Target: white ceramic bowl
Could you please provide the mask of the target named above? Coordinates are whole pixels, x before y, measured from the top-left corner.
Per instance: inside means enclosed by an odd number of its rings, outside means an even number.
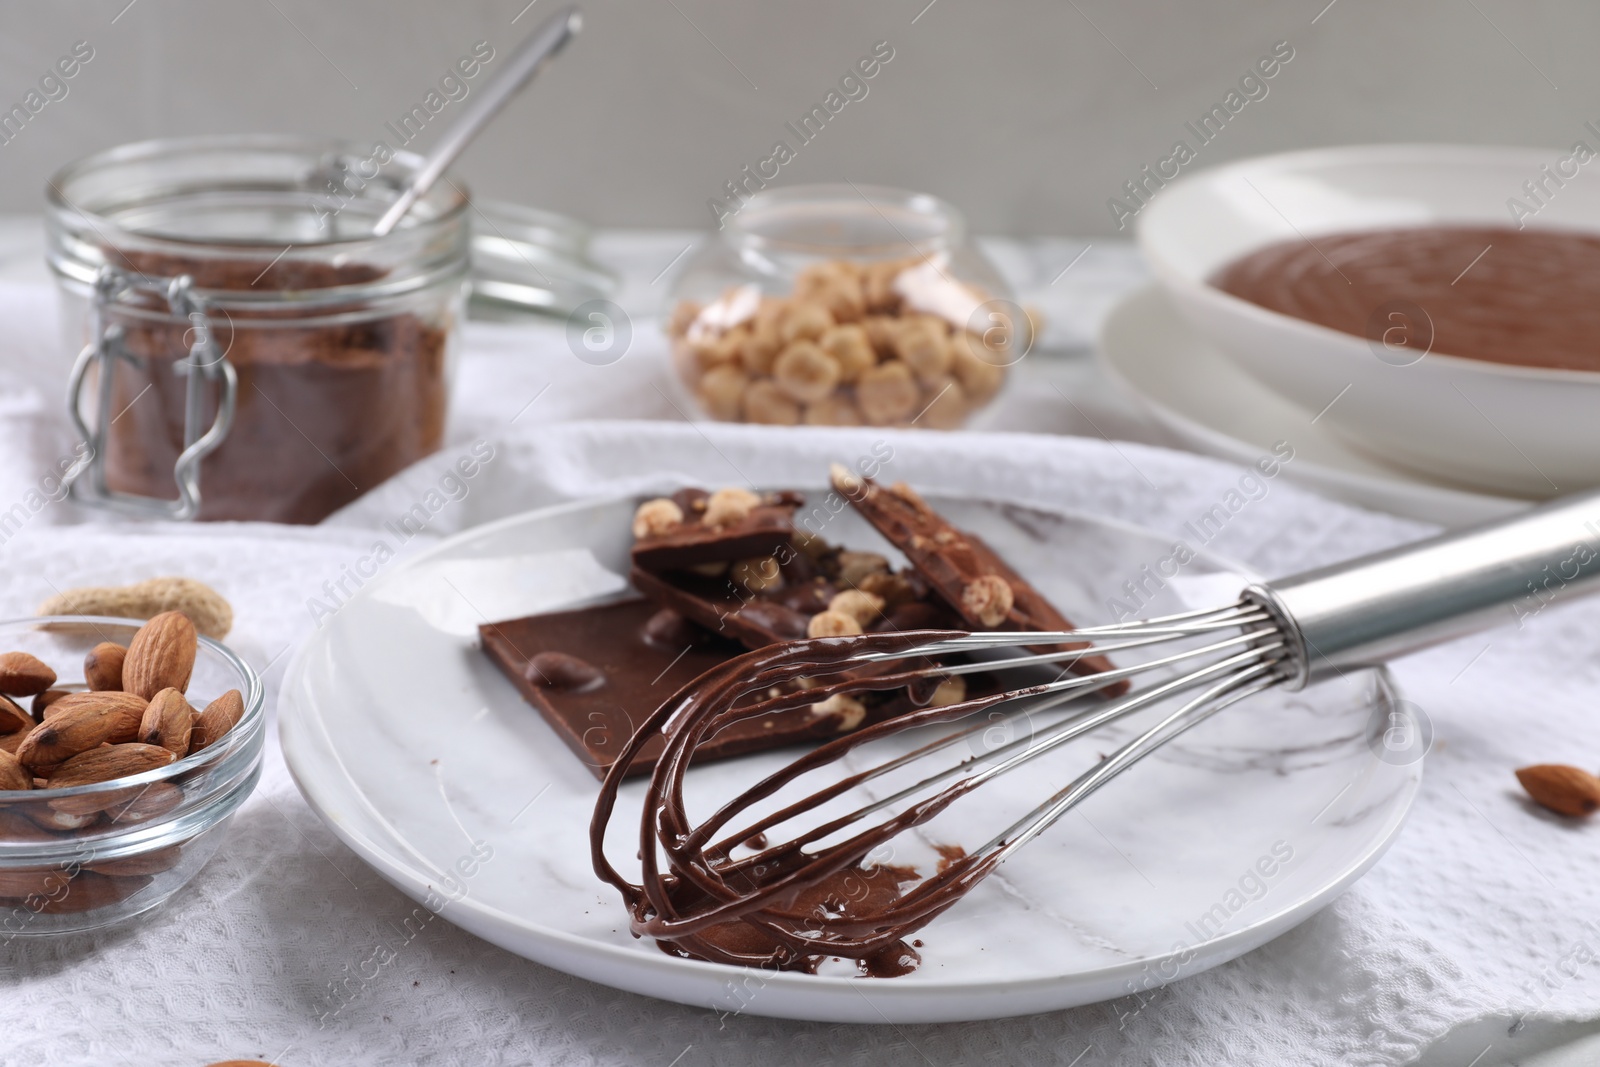
[[[1383,460],[1463,485],[1522,496],[1546,497],[1600,484],[1600,373],[1531,368],[1464,359],[1434,352],[1407,366],[1376,343],[1262,308],[1212,287],[1207,280],[1226,263],[1269,244],[1336,232],[1449,223],[1514,227],[1507,200],[1567,154],[1564,150],[1436,145],[1349,146],[1258,157],[1198,172],[1164,188],[1138,216],[1138,239],[1156,277],[1188,323],[1258,380],[1315,415],[1355,446]],[[1525,225],[1600,232],[1600,161],[1581,168]],[[1589,134],[1587,143],[1600,150],[1600,137]]]

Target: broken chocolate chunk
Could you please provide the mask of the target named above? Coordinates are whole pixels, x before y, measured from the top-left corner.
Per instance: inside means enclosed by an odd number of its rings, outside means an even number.
[[[610,604],[483,625],[479,627],[483,648],[528,704],[532,705],[597,778],[602,778],[635,730],[658,706],[695,677],[745,651],[737,642],[711,634],[681,617],[686,639],[676,647],[647,639],[646,632],[662,612],[648,600],[630,599]],[[838,736],[842,726],[856,728],[899,715],[914,707],[903,689],[862,695],[865,715],[847,718],[809,705],[734,722],[701,744],[694,757],[697,762]],[[599,684],[571,686],[540,684],[549,664],[560,662],[597,671]],[[661,749],[658,738],[645,747],[628,771],[630,776],[648,773]],[[996,685],[992,675],[969,677],[969,684]]]
[[[977,536],[953,526],[903,483],[888,488],[837,467],[832,476],[834,488],[912,563],[918,573],[971,630],[1066,631],[1075,626]],[[1068,670],[1086,676],[1114,668],[1103,655],[1093,655],[1069,662]],[[1010,603],[990,614],[996,603],[992,586],[1002,582],[1010,594]],[[1028,645],[1031,651],[1045,652],[1086,647],[1082,645]],[[1128,682],[1120,681],[1100,691],[1107,696],[1127,691]]]
[[[701,564],[765,557],[789,546],[793,532],[792,515],[804,499],[799,494],[788,492],[763,494],[745,516],[731,523],[712,525],[706,521],[708,495],[701,490],[681,490],[671,498],[682,510],[683,520],[671,530],[639,537],[632,548],[632,561],[637,566],[655,570],[686,568]]]

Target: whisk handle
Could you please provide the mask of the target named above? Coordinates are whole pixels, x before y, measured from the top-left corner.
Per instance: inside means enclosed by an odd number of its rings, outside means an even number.
[[[1524,625],[1550,605],[1600,590],[1600,495],[1599,491],[1559,499],[1504,519],[1249,588],[1244,595],[1274,613],[1295,648],[1296,687],[1351,668],[1371,666],[1453,638],[1503,624]]]

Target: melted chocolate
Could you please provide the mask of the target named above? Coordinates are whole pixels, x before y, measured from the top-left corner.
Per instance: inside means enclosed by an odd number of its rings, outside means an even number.
[[[1600,367],[1600,235],[1541,229],[1451,226],[1428,227],[1330,234],[1272,244],[1225,265],[1210,281],[1215,287],[1261,307],[1388,346],[1506,364],[1598,372]]]
[[[827,958],[854,958],[865,974],[890,976],[915,966],[916,952],[903,940],[955,903],[1000,862],[998,849],[973,856],[946,851],[940,871],[902,894],[898,874],[878,875],[860,863],[873,849],[934,817],[963,791],[959,785],[939,803],[918,804],[833,844],[806,853],[803,841],[765,846],[753,856],[732,859],[733,847],[860,784],[862,773],[844,776],[821,793],[784,807],[725,839],[717,838],[752,805],[808,772],[839,760],[858,746],[897,731],[972,715],[1018,693],[978,696],[943,707],[921,708],[842,736],[798,758],[704,822],[691,823],[681,793],[685,771],[705,739],[764,709],[779,710],[789,701],[904,686],[905,678],[854,675],[840,669],[862,653],[900,651],[950,635],[938,631],[874,634],[774,645],[744,654],[702,676],[642,724],[604,779],[591,824],[591,851],[596,873],[622,891],[635,935],[652,937],[676,954],[744,966],[813,971]],[[641,883],[630,883],[605,858],[604,839],[629,762],[659,742],[640,821]],[[856,908],[831,908],[842,878],[875,879]],[[822,680],[808,692],[740,706],[754,694],[771,692],[801,676]],[[885,892],[885,877],[894,879],[893,895]]]

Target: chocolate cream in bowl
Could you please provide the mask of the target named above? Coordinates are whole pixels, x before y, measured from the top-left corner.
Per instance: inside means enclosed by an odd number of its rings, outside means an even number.
[[[1267,246],[1228,263],[1209,280],[1217,288],[1262,307],[1360,337],[1446,355],[1521,366],[1600,372],[1600,236],[1570,231],[1459,226],[1424,227],[1316,235]]]

